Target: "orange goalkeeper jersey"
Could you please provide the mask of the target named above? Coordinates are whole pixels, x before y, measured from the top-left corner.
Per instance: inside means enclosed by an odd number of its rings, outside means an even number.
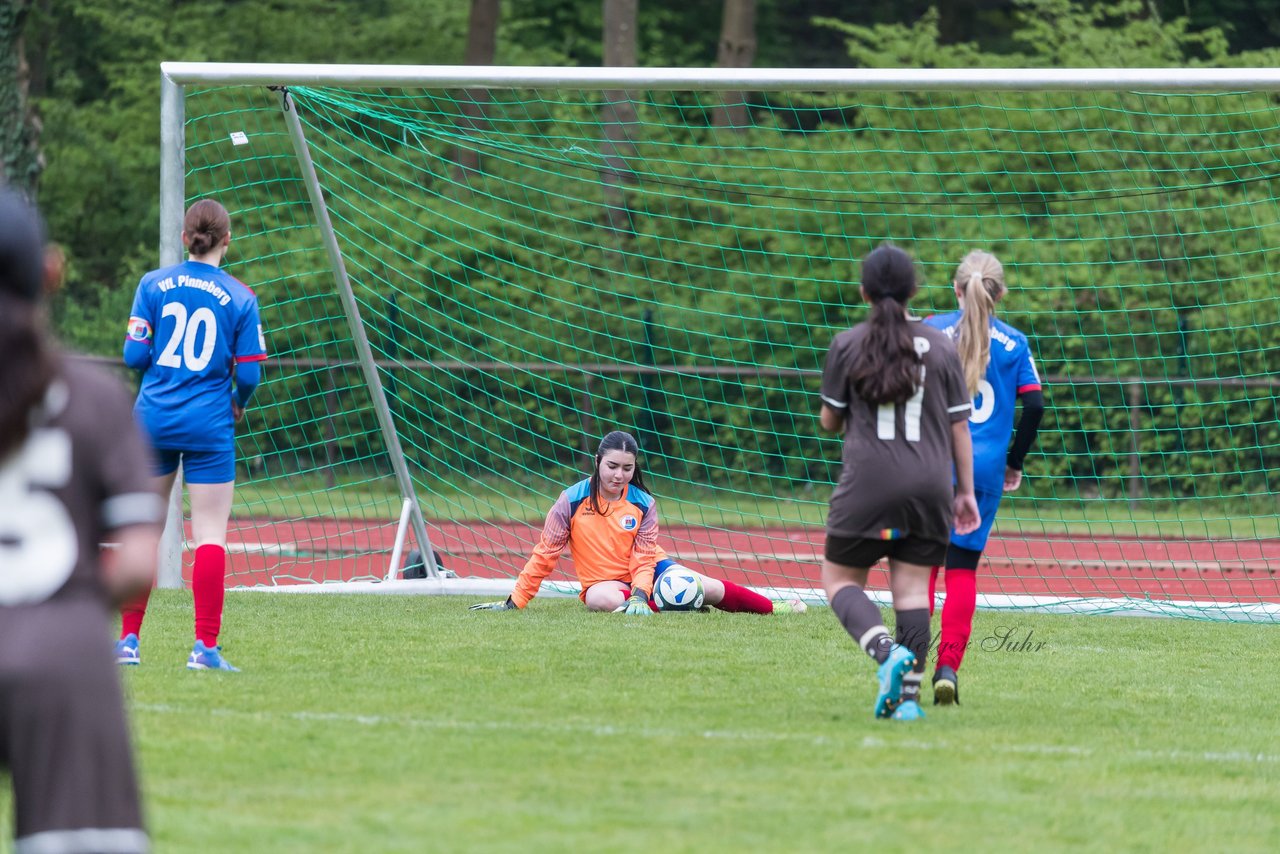
[[[574,570],[584,590],[601,581],[617,580],[650,594],[656,562],[665,556],[657,546],[658,516],[655,499],[648,493],[632,485],[621,500],[603,503],[603,513],[593,511],[589,497],[589,480],[585,479],[563,491],[548,513],[540,539],[517,579],[511,599],[521,609],[536,595],[543,580],[554,570],[561,555],[567,547],[572,555]]]

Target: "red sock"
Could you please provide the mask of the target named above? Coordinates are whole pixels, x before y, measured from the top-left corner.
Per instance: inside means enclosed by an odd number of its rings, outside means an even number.
[[[931,618],[935,612],[937,580],[939,575],[940,567],[932,566],[931,571],[928,589],[928,606]]]
[[[208,647],[216,646],[221,623],[225,593],[225,548],[214,545],[206,545],[196,548],[192,580],[195,616],[195,636]]]
[[[773,602],[768,598],[727,580],[722,582],[726,591],[721,601],[713,606],[727,612],[747,612],[761,614],[773,614]]]
[[[946,596],[942,610],[938,657],[938,666],[949,666],[958,670],[963,660],[972,630],[972,623],[976,605],[976,570],[948,567],[945,574]]]
[[[130,634],[139,635],[149,599],[150,589],[147,589],[134,600],[125,604],[121,610],[121,627],[120,638],[122,639]]]

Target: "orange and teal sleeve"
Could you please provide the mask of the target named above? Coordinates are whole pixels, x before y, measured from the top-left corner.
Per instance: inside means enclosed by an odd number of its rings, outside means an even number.
[[[652,593],[655,569],[659,549],[657,544],[658,528],[658,513],[656,503],[651,501],[645,509],[633,543],[630,564],[631,586],[633,590],[642,590],[646,596]]]
[[[540,539],[517,579],[511,598],[513,603],[519,608],[524,608],[537,593],[543,580],[554,570],[569,540],[572,520],[570,502],[563,492],[547,514]]]

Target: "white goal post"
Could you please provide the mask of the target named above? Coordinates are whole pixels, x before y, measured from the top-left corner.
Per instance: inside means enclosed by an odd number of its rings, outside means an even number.
[[[394,578],[408,528],[422,556],[426,579],[385,583],[376,580],[281,587],[292,592],[373,591],[500,595],[511,590],[511,579],[452,579],[437,566],[427,517],[404,451],[347,266],[303,126],[292,104],[289,88],[334,86],[358,90],[408,88],[430,90],[554,90],[676,92],[947,92],[1112,91],[1176,93],[1211,93],[1231,91],[1280,92],[1280,68],[1069,68],[859,69],[593,68],[506,66],[440,66],[184,62],[161,63],[160,265],[172,265],[182,261],[181,229],[189,188],[186,132],[188,92],[193,88],[230,87],[270,88],[278,96],[282,126],[291,138],[300,176],[332,269],[334,292],[340,298],[361,374],[367,388],[404,508],[387,579]],[[1085,611],[1137,615],[1164,615],[1192,609],[1200,618],[1280,621],[1280,604],[1270,601],[1239,603],[1190,597],[1172,604],[1125,595],[1068,597],[1012,594],[984,594],[981,604],[987,607],[1073,612]],[[181,502],[173,501],[162,549],[161,586],[181,586]],[[824,601],[820,590],[763,584],[753,586],[777,598],[796,596],[812,601]],[[572,585],[550,584],[543,589],[552,595],[576,595]]]

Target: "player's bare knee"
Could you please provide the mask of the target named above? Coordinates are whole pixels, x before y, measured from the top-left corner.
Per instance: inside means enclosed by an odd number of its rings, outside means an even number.
[[[612,611],[622,606],[626,599],[626,590],[620,585],[615,585],[607,583],[603,583],[589,588],[585,597],[585,604],[590,611]]]
[[[719,579],[714,578],[698,573],[702,581],[706,605],[713,606],[718,604],[724,599],[725,593],[725,587],[723,582]]]

